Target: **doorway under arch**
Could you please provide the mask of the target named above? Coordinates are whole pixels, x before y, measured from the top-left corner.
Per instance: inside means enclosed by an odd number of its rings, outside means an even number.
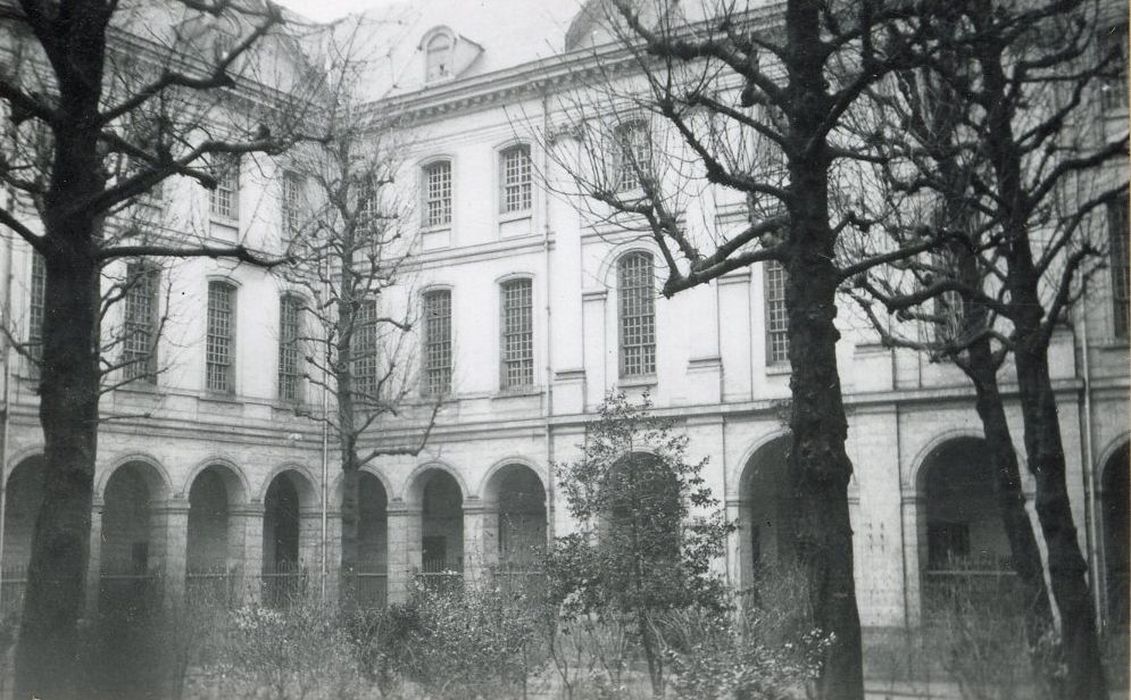
[[[0,545],[3,554],[0,569],[0,619],[22,610],[22,606],[36,517],[43,498],[44,477],[42,455],[34,455],[19,462],[8,476],[5,488],[4,531],[3,541]]]
[[[796,526],[797,500],[790,487],[789,476],[789,452],[793,439],[787,435],[782,435],[759,447],[747,462],[739,482],[739,532],[740,582],[744,588],[753,585],[760,573],[772,568],[792,565],[796,558],[797,546]]]
[[[147,463],[134,461],[118,467],[109,477],[104,490],[101,530],[99,610],[108,613],[128,617],[144,613],[157,603],[159,577],[164,568],[165,525],[157,507],[166,496],[163,480],[155,467]]]
[[[304,568],[302,540],[302,510],[313,500],[313,488],[307,479],[295,470],[287,470],[276,475],[269,484],[264,500],[262,575],[263,579],[263,600],[268,606],[284,607],[305,593],[306,573]]]
[[[983,604],[1015,598],[1016,583],[1009,543],[996,499],[993,469],[984,440],[976,437],[958,437],[943,442],[928,455],[920,471],[918,487],[923,501],[918,522],[922,602],[924,613],[928,615],[959,596],[967,603]]]
[[[1101,485],[1102,489],[1101,513],[1102,523],[1102,541],[1104,560],[1104,578],[1107,625],[1126,630],[1129,622],[1129,553],[1129,528],[1128,507],[1129,491],[1129,475],[1131,468],[1131,443],[1124,443],[1107,461],[1103,468]]]

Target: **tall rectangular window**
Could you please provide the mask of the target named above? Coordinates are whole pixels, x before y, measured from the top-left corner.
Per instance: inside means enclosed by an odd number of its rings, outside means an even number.
[[[156,383],[157,365],[156,345],[158,330],[159,287],[160,271],[154,266],[139,262],[128,264],[126,275],[123,351],[123,371],[127,379],[139,379],[149,383]]]
[[[452,362],[451,301],[450,290],[434,290],[424,294],[424,391],[430,395],[445,395],[451,392]]]
[[[641,252],[625,254],[618,262],[618,278],[620,349],[620,377],[646,376],[655,374],[656,366],[655,358],[656,348],[653,264],[652,254]]]
[[[40,253],[32,251],[29,291],[29,318],[27,338],[27,350],[32,361],[30,368],[30,374],[35,377],[39,376],[39,362],[42,358],[43,348],[43,334],[45,314],[46,270],[45,260]]]
[[[213,175],[217,181],[216,187],[209,192],[210,211],[213,216],[228,219],[238,219],[239,180],[240,162],[239,156],[229,155],[218,155],[213,164]]]
[[[366,299],[359,302],[355,317],[351,347],[352,378],[355,398],[361,401],[375,401],[378,387],[378,349],[376,300]]]
[[[303,179],[296,173],[288,171],[284,173],[282,184],[282,240],[285,245],[290,243],[299,232],[301,228],[304,205],[303,190]]]
[[[646,174],[650,171],[651,155],[651,141],[647,123],[641,120],[635,120],[618,125],[614,131],[613,158],[614,166],[613,173],[615,189],[619,192],[631,191],[641,186],[641,174]]]
[[[501,317],[502,334],[501,341],[501,385],[503,389],[511,389],[529,387],[534,384],[533,331],[532,314],[532,281],[528,279],[515,279],[503,283],[501,289],[502,302]]]
[[[301,341],[301,322],[302,300],[292,295],[285,295],[280,298],[278,389],[280,401],[296,402],[301,399],[302,364]]]
[[[446,226],[450,225],[452,214],[452,173],[450,161],[438,161],[425,167],[425,197],[424,226],[430,228]]]
[[[789,357],[788,316],[785,297],[786,273],[785,269],[778,261],[770,260],[764,266],[766,353],[767,364],[778,364],[788,362]]]
[[[501,211],[505,213],[529,211],[532,205],[532,167],[529,145],[517,145],[504,150],[501,154]]]
[[[1099,60],[1105,61],[1105,78],[1102,82],[1102,105],[1105,110],[1126,110],[1128,104],[1127,81],[1128,25],[1124,23],[1110,27],[1102,34],[1098,44],[1100,53]]]
[[[206,356],[206,387],[208,391],[220,393],[234,393],[235,322],[235,288],[228,283],[215,281],[209,283],[208,290]]]
[[[1122,197],[1118,200],[1108,205],[1109,249],[1110,255],[1113,308],[1113,329],[1115,337],[1124,338],[1129,337],[1129,314],[1131,314],[1131,275],[1129,259],[1129,239],[1128,200]]]

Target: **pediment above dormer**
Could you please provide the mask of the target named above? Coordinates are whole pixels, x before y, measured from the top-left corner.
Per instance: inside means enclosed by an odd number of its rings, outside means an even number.
[[[424,84],[436,84],[459,77],[468,70],[483,53],[484,49],[480,44],[455,32],[447,25],[437,25],[424,34],[417,48],[421,59]]]

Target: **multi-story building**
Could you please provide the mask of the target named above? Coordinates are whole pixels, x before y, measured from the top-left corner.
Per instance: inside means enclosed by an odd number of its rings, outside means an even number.
[[[392,297],[421,310],[415,329],[421,405],[440,395],[447,400],[425,449],[416,457],[379,458],[366,465],[361,483],[361,575],[376,596],[403,599],[412,576],[452,570],[470,578],[525,565],[523,553],[572,527],[555,488],[552,464],[575,456],[587,423],[609,390],[651,395],[657,413],[673,416],[690,438],[690,455],[710,458],[704,477],[740,524],[719,567],[733,586],[747,586],[757,565],[789,545],[790,505],[780,489],[788,438],[781,415],[790,385],[782,270],[758,264],[664,300],[653,283],[661,260],[647,239],[598,217],[568,194],[568,175],[546,149],[569,148],[568,137],[543,138],[555,121],[553,96],[601,75],[602,41],[594,13],[569,3],[492,0],[473,7],[437,0],[399,7],[390,50],[364,85],[373,104],[396,111],[408,131],[399,180],[414,192],[419,242],[411,283]],[[108,392],[103,401],[90,572],[92,604],[101,578],[160,575],[167,589],[238,570],[252,594],[296,568],[317,576],[324,560],[333,579],[339,482],[315,421],[321,399],[286,349],[299,315],[291,289],[267,271],[216,260],[193,260],[125,270],[150,281],[133,287],[122,314],[142,353],[160,321],[163,334],[140,379]],[[848,448],[855,468],[850,497],[862,624],[871,628],[915,625],[933,584],[946,580],[958,559],[992,576],[1007,568],[1008,548],[993,499],[992,481],[969,383],[958,370],[915,353],[886,349],[846,305],[839,317],[838,358],[850,425]],[[1111,265],[1095,277],[1070,322],[1054,338],[1051,356],[1069,469],[1072,510],[1103,609],[1125,617],[1127,600],[1128,366],[1128,221],[1125,201],[1110,209]],[[236,236],[268,248],[287,226],[286,165],[264,158],[234,165],[212,193],[188,181],[168,183],[146,206],[168,209],[214,236]],[[29,362],[10,352],[11,389],[4,450],[6,493],[3,567],[15,571],[26,561],[42,440],[36,419],[35,371]],[[42,319],[43,273],[25,245],[7,244],[12,322],[20,337],[34,339]],[[1103,129],[1126,129],[1126,90],[1095,96]],[[733,203],[705,198],[693,216],[720,227],[745,214]],[[1004,381],[1015,435],[1022,434],[1009,368]],[[388,438],[379,426],[365,438],[371,447]]]

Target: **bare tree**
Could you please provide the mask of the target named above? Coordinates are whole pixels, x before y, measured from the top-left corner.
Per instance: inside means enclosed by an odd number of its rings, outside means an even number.
[[[305,309],[314,322],[305,337],[298,336],[291,354],[297,379],[299,361],[306,366],[305,376],[331,398],[330,410],[319,416],[336,438],[342,475],[340,600],[347,605],[353,604],[359,563],[359,481],[361,468],[379,456],[416,455],[426,444],[442,402],[422,400],[415,374],[411,275],[419,236],[410,233],[411,199],[395,180],[406,143],[394,115],[362,100],[360,86],[381,68],[381,47],[369,44],[374,21],[359,19],[342,21],[322,43],[329,75],[321,107],[329,137],[323,142],[293,149],[283,183],[284,210],[294,264],[284,274],[308,292],[304,295],[315,302]],[[373,443],[364,436],[375,434],[382,427],[389,442]],[[308,208],[313,213],[305,222],[301,218]],[[300,355],[299,349],[305,345],[311,351]]]
[[[925,250],[930,244],[919,242],[841,267],[836,262],[837,240],[846,229],[866,229],[869,223],[829,194],[842,162],[884,158],[882,142],[853,139],[840,125],[860,94],[887,72],[913,63],[914,18],[931,7],[867,1],[848,3],[791,0],[783,7],[751,9],[727,0],[687,4],[661,0],[646,3],[609,0],[590,9],[610,34],[613,49],[597,47],[598,84],[561,99],[562,132],[578,137],[579,157],[555,152],[595,215],[652,239],[666,266],[662,292],[667,297],[733,270],[760,263],[780,265],[785,272],[792,393],[790,475],[798,501],[799,558],[809,580],[814,625],[834,638],[822,661],[818,689],[821,697],[863,697],[861,640],[853,574],[853,556],[847,492],[853,468],[845,450],[847,429],[836,359],[836,292],[842,281],[875,264]],[[734,211],[742,212],[740,226],[715,225]],[[714,211],[704,211],[709,189],[722,201]]]
[[[99,417],[101,269],[111,261],[146,256],[223,257],[269,267],[274,261],[236,240],[222,244],[139,235],[139,231],[114,225],[115,217],[171,176],[191,179],[210,189],[217,188],[220,162],[248,153],[279,154],[298,138],[298,126],[309,114],[306,86],[312,77],[300,69],[280,70],[282,61],[302,62],[282,30],[284,16],[272,3],[255,0],[180,0],[171,3],[119,2],[112,0],[20,0],[0,5],[0,29],[25,60],[6,63],[0,74],[0,94],[18,139],[43,140],[34,159],[8,153],[0,162],[0,181],[20,195],[23,211],[0,210],[0,222],[22,237],[44,259],[46,274],[42,347],[40,418],[44,434],[45,493],[35,526],[17,657],[17,694],[65,698],[76,691],[76,621],[81,612],[90,533],[90,514]],[[130,162],[129,172],[113,174],[114,165],[123,157]],[[283,85],[276,79],[286,74],[294,78]]]
[[[919,349],[956,363],[975,384],[978,411],[994,458],[999,494],[1015,560],[1033,608],[1029,623],[1030,642],[1046,623],[1039,564],[1025,515],[1017,467],[997,379],[997,372],[1011,354],[1016,367],[1029,469],[1037,480],[1036,509],[1047,548],[1050,585],[1060,614],[1067,672],[1065,695],[1095,699],[1106,695],[1087,568],[1070,510],[1056,401],[1049,374],[1049,346],[1056,329],[1066,322],[1086,279],[1106,260],[1106,229],[1101,220],[1103,208],[1127,197],[1126,174],[1110,167],[1127,156],[1127,133],[1106,137],[1096,108],[1102,86],[1118,73],[1119,55],[1096,46],[1105,28],[1100,5],[1088,2],[1013,3],[974,1],[959,5],[932,30],[933,58],[923,72],[903,74],[898,90],[876,95],[878,108],[903,127],[901,168],[888,168],[882,180],[905,201],[933,201],[936,210],[914,227],[889,219],[887,240],[903,241],[909,234],[937,241],[933,255],[857,278],[855,295],[887,344]],[[926,339],[900,327],[900,321],[932,325]],[[877,300],[885,315],[872,307]]]

